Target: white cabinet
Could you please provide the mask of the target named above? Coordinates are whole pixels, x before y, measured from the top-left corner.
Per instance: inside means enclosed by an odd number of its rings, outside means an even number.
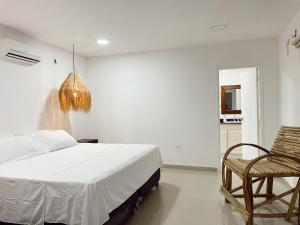
[[[221,153],[225,153],[231,146],[238,144],[242,142],[242,134],[241,125],[239,124],[221,124],[220,127],[220,145]],[[241,147],[240,147],[234,151],[233,154],[241,154]]]
[[[220,143],[221,153],[225,153],[228,148],[226,147],[228,146],[227,141],[228,137],[227,139],[227,130],[222,130],[221,128],[220,133]]]

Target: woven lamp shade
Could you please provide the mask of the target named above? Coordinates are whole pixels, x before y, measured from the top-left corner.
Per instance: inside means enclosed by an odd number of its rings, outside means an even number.
[[[62,111],[66,112],[71,110],[76,111],[82,111],[87,112],[90,110],[91,106],[91,95],[85,83],[81,78],[79,74],[75,71],[74,71],[68,74],[68,76],[61,86],[59,92],[59,96],[60,104]]]

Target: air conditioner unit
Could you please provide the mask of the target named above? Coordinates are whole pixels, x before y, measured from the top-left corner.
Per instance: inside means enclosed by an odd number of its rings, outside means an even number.
[[[19,64],[26,65],[33,65],[38,63],[41,62],[41,57],[31,52],[29,47],[19,42],[9,39],[1,39],[0,42],[0,56],[6,60],[8,60]]]
[[[300,36],[296,36],[295,38],[294,36],[292,43],[291,44],[296,48],[300,48]]]

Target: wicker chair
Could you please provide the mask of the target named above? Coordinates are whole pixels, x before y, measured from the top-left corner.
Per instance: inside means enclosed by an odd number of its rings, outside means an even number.
[[[300,225],[300,202],[298,207],[295,206],[297,198],[299,197],[300,185],[300,127],[292,127],[282,126],[271,150],[269,151],[262,147],[254,144],[238,144],[229,148],[224,157],[222,164],[222,182],[221,191],[223,194],[227,203],[231,203],[233,207],[237,210],[245,221],[247,225],[253,225],[253,217],[268,218],[284,217],[286,221],[291,221],[291,217],[298,216],[298,225]],[[253,160],[228,159],[229,154],[238,147],[247,145],[260,150],[266,154],[263,155]],[[298,177],[298,181],[295,187],[283,193],[276,195],[273,192],[273,177]],[[288,206],[287,212],[281,213],[272,213],[266,214],[255,212],[253,211],[276,200],[280,201]],[[235,188],[232,188],[232,173],[236,174],[241,179],[243,184]],[[292,200],[288,201],[282,197],[292,194]],[[254,198],[265,198],[264,200],[254,204]],[[265,182],[266,180],[266,192],[261,194],[261,190]],[[255,191],[253,191],[253,184],[259,182]],[[243,204],[239,201],[237,201],[237,198],[243,198],[245,203]],[[242,190],[243,194],[235,193]]]

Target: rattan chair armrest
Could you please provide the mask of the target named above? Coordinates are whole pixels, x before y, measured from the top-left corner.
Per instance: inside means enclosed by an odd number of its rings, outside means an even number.
[[[250,177],[251,178],[249,173],[250,173],[251,168],[258,162],[264,159],[272,157],[275,158],[283,158],[291,160],[296,162],[300,164],[300,159],[299,159],[295,157],[285,155],[283,154],[272,153],[268,154],[258,157],[250,162],[247,166],[244,173],[243,182],[246,189],[250,187],[247,186],[251,185],[249,181]]]
[[[300,164],[300,159],[295,157],[282,154],[272,153],[267,154],[262,156],[260,156],[251,161],[247,166],[244,173],[244,179],[246,176],[249,177],[249,173],[252,167],[258,162],[264,159],[272,157],[273,158],[283,158],[288,159]]]
[[[282,158],[289,159],[296,162],[300,164],[300,159],[299,159],[295,157],[289,156],[282,154],[268,153],[270,154],[268,154],[261,156],[258,157],[251,161],[247,166],[244,173],[243,182],[243,190],[245,194],[245,198],[250,198],[247,191],[253,189],[250,187],[252,184],[251,179],[252,179],[249,173],[250,173],[251,168],[258,162],[264,159],[272,157],[275,158]]]
[[[224,163],[226,159],[227,159],[229,154],[234,150],[239,147],[244,146],[249,146],[259,149],[264,152],[268,154],[271,153],[268,150],[260,146],[255,144],[245,143],[239,143],[241,144],[237,144],[229,148],[224,155],[223,159],[223,163]]]
[[[237,144],[229,148],[224,155],[222,163],[222,180],[224,184],[225,180],[225,162],[227,159],[230,153],[235,149],[242,146],[249,146],[259,149],[264,152],[268,154],[271,153],[268,150],[258,145],[249,143],[239,143],[241,144]]]

